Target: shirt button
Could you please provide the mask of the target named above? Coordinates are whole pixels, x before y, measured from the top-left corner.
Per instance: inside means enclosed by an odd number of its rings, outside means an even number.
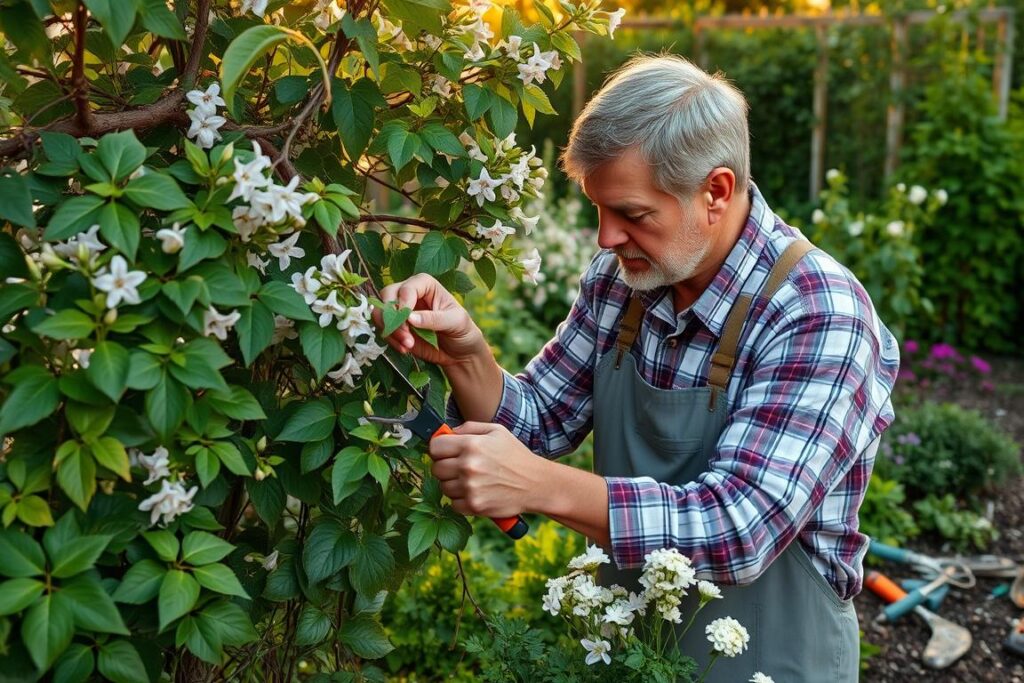
[[[667,341],[667,345],[671,348],[676,348],[678,342],[677,338],[672,337],[674,338],[671,338]]]

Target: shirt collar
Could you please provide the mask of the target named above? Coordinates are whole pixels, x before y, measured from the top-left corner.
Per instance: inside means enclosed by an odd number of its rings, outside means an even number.
[[[739,295],[744,283],[752,273],[774,227],[775,217],[755,184],[751,180],[748,191],[751,207],[742,233],[710,285],[698,298],[689,309],[717,338],[721,336],[728,314]],[[640,293],[644,308],[675,327],[676,321],[670,286]]]

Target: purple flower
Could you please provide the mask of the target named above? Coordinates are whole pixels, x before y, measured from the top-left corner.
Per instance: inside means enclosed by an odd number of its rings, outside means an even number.
[[[988,392],[994,392],[995,388],[995,384],[993,382],[986,380],[981,383],[981,389]]]
[[[910,370],[899,369],[897,377],[898,381],[909,383],[915,382],[917,378],[915,373]]]
[[[921,445],[921,438],[915,433],[910,433],[904,434],[897,437],[897,442],[902,445],[918,446]]]
[[[905,458],[902,456],[895,456],[893,459],[894,463],[898,466],[902,466],[905,462]]]
[[[982,374],[989,374],[991,371],[991,365],[987,362],[980,358],[976,356],[971,356],[971,363],[976,370]]]
[[[909,354],[915,354],[919,349],[919,345],[917,341],[913,340],[906,340],[904,343],[904,351]]]
[[[955,359],[959,358],[959,354],[953,346],[945,343],[934,344],[931,350],[931,356],[936,359]]]

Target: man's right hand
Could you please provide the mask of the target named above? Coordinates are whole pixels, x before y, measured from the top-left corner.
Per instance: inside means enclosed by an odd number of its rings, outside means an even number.
[[[446,367],[492,357],[482,333],[466,311],[437,280],[427,274],[417,274],[407,280],[387,286],[380,291],[380,299],[386,303],[394,303],[399,308],[410,308],[415,312],[387,338],[387,342],[396,350],[402,353],[411,353],[420,359]],[[433,347],[412,332],[411,326],[437,332],[438,348]],[[374,309],[372,315],[377,327],[383,328],[383,317],[380,310]]]

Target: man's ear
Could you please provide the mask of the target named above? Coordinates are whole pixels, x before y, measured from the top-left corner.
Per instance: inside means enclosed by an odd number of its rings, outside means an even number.
[[[736,178],[734,173],[731,169],[724,167],[716,167],[709,175],[704,185],[703,197],[705,201],[709,225],[713,225],[723,218],[733,198],[736,186]]]

